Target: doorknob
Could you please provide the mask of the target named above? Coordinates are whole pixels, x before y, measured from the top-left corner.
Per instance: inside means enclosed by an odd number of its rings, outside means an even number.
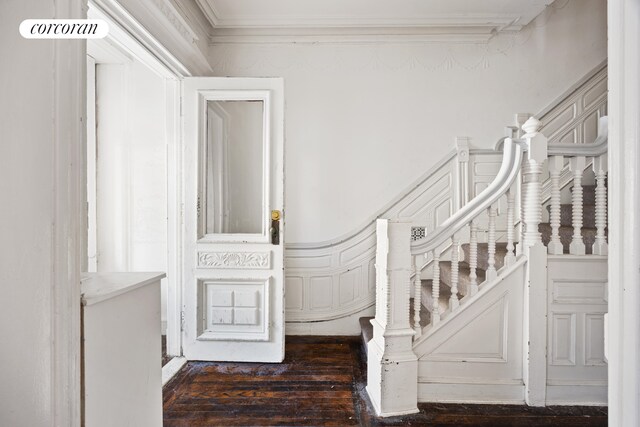
[[[279,225],[281,214],[279,210],[272,210],[271,213],[271,229],[270,227],[271,243],[274,245],[279,245]]]

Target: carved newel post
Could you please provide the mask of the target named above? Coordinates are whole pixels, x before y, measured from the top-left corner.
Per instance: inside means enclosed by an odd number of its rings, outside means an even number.
[[[525,247],[530,247],[542,242],[540,233],[538,227],[542,219],[541,180],[541,175],[544,161],[547,159],[547,139],[542,134],[538,132],[541,126],[541,122],[531,116],[522,127],[526,133],[522,137],[526,142],[528,147],[527,156],[524,163],[522,172],[523,178],[523,220],[525,227],[523,239],[523,243]]]
[[[414,331],[411,327],[409,316],[412,263],[410,248],[411,242],[411,222],[403,220],[377,219],[376,278],[376,316],[371,322],[373,326],[373,337],[368,344],[368,376],[366,389],[377,414],[381,416],[391,416],[417,413],[417,358],[412,349]]]
[[[542,123],[531,116],[522,127],[526,133],[522,136],[526,143],[528,148],[522,171],[523,214],[524,230],[522,241],[522,252],[528,259],[526,274],[525,303],[525,336],[523,340],[525,359],[524,379],[525,385],[525,401],[532,406],[544,406],[546,401],[547,363],[546,355],[547,341],[547,251],[542,242],[541,235],[538,228],[542,218],[541,177],[543,165],[547,158],[547,139],[539,131]]]

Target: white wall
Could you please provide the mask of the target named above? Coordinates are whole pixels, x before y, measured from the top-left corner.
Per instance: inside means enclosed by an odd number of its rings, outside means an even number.
[[[81,151],[83,95],[82,90],[84,54],[83,41],[61,42],[23,39],[18,32],[19,23],[26,18],[79,18],[82,14],[80,1],[11,0],[0,2],[0,144],[0,284],[2,307],[0,314],[0,426],[75,426],[80,424],[79,400],[80,306],[80,216],[83,156]]]
[[[155,74],[137,60],[122,64],[98,64],[96,72],[97,126],[97,220],[98,272],[125,271],[167,271],[167,182],[164,79]],[[163,279],[162,321],[166,321],[166,279]]]
[[[492,147],[503,134],[503,127],[513,124],[513,113],[539,111],[606,58],[606,2],[602,0],[559,0],[519,34],[496,36],[487,44],[408,43],[224,44],[210,46],[209,59],[217,76],[282,76],[285,80],[286,106],[286,180],[285,203],[288,242],[313,242],[331,239],[352,231],[399,193],[453,148],[455,136],[469,136],[473,147]]]

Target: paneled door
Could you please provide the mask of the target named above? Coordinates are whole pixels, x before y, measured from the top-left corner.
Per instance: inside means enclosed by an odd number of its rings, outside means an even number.
[[[283,163],[284,121],[283,80],[278,78],[198,78],[184,78],[182,100],[184,150],[183,155],[184,235],[183,254],[183,353],[188,360],[269,362],[281,362],[284,357],[284,289],[283,254],[284,239],[283,202]]]

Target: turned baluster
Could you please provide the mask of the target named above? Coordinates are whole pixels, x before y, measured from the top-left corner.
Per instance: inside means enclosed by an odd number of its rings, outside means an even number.
[[[550,218],[551,234],[550,241],[548,245],[548,254],[563,254],[563,246],[560,240],[559,230],[561,222],[561,204],[560,181],[560,175],[564,166],[564,156],[551,156],[549,159],[549,169],[551,186],[550,203]]]
[[[451,260],[451,296],[449,302],[449,307],[452,312],[456,310],[459,306],[458,290],[459,274],[459,247],[460,241],[459,236],[455,235],[452,237]]]
[[[433,272],[432,295],[433,300],[432,304],[431,323],[433,325],[437,324],[440,320],[439,298],[440,292],[440,268],[439,264],[440,258],[440,253],[438,249],[433,251]]]
[[[592,252],[595,255],[608,255],[608,246],[605,234],[605,228],[607,224],[607,190],[605,186],[606,175],[608,170],[608,163],[607,156],[606,154],[593,159],[593,168],[596,178],[596,213],[595,217],[597,233]]]
[[[470,269],[469,278],[469,285],[468,294],[474,295],[478,292],[477,273],[476,271],[477,267],[478,241],[477,231],[478,232],[476,223],[473,220],[470,224],[470,237],[469,260]]]
[[[571,158],[570,163],[570,168],[573,173],[572,204],[572,219],[573,233],[572,240],[570,244],[570,254],[575,255],[585,255],[585,246],[581,232],[583,224],[583,199],[582,178],[586,163],[585,157],[579,156]]]
[[[511,187],[507,192],[507,244],[506,248],[507,252],[505,256],[504,264],[507,266],[511,265],[515,260],[514,228],[515,220],[515,188]]]
[[[421,269],[423,257],[421,256],[413,256],[413,263],[414,279],[413,283],[414,287],[414,323],[413,328],[417,334],[414,337],[415,340],[421,336],[420,314],[421,308],[421,296],[422,291],[421,282]]]
[[[497,207],[496,205],[492,205],[488,210],[489,223],[488,228],[488,267],[486,273],[486,280],[489,281],[494,279],[497,277],[497,273],[495,265],[496,263],[495,255],[496,251],[496,229]]]

